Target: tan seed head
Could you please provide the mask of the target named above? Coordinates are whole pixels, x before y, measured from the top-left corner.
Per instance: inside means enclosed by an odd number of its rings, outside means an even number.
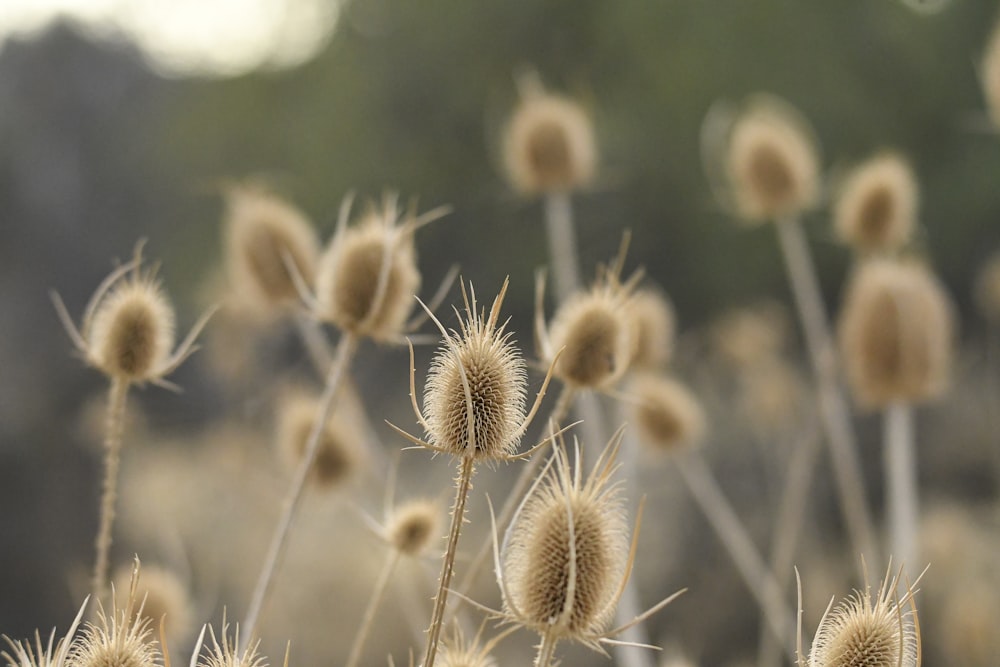
[[[671,357],[675,333],[675,318],[672,305],[664,295],[647,289],[637,291],[628,302],[627,310],[635,328],[635,346],[631,362],[632,367],[638,369],[652,369],[659,368],[666,364]]]
[[[401,553],[410,556],[419,556],[440,536],[441,526],[441,510],[437,503],[427,500],[414,500],[401,505],[392,512],[386,525],[386,534],[392,547]]]
[[[916,222],[918,199],[918,187],[911,167],[900,155],[888,152],[876,156],[861,164],[848,175],[841,188],[836,200],[834,211],[834,226],[839,239],[861,253],[896,250],[906,244],[912,235]]]
[[[187,587],[175,573],[165,568],[147,565],[143,567],[142,576],[137,588],[137,597],[143,601],[141,615],[151,628],[159,628],[161,620],[165,619],[166,636],[173,641],[184,642],[193,628],[193,605]],[[115,589],[118,595],[119,605],[124,606],[127,602],[131,573],[131,569],[120,569],[114,579]]]
[[[228,627],[224,618],[221,636],[221,643],[217,638],[213,627],[208,625],[211,642],[205,654],[198,658],[197,667],[267,667],[267,661],[258,651],[259,639],[253,639],[245,649],[240,654],[239,645],[239,628],[237,627],[235,638],[231,639],[228,634]]]
[[[816,146],[807,124],[795,110],[781,100],[761,97],[752,102],[734,122],[730,132],[725,166],[738,211],[743,218],[752,222],[772,221],[801,212],[814,204],[819,194],[819,168]]]
[[[913,261],[897,261],[871,258],[860,265],[851,279],[839,325],[839,340],[848,378],[858,402],[865,407],[882,408],[895,401],[923,401],[938,395],[946,386],[951,360],[952,332],[952,309],[947,295],[938,280],[922,265]]]
[[[362,465],[361,443],[364,435],[342,406],[331,415],[321,433],[316,456],[310,474],[310,482],[317,487],[328,490],[342,486],[356,474]],[[294,392],[284,399],[279,420],[277,440],[284,460],[290,468],[296,467],[305,453],[309,438],[319,411],[317,400],[300,393]]]
[[[641,439],[650,446],[665,451],[674,451],[699,444],[705,433],[705,417],[699,401],[682,383],[667,377],[644,372],[633,380],[630,393],[634,401],[632,408],[634,422]]]
[[[517,190],[525,194],[534,194],[578,189],[587,185],[593,178],[596,167],[597,153],[592,124],[587,114],[579,104],[565,97],[537,91],[527,94],[515,111],[506,130],[504,154],[508,176]]]

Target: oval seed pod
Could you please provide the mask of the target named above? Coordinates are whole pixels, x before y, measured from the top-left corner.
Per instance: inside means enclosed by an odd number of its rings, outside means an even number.
[[[316,487],[328,490],[342,486],[355,476],[362,465],[361,445],[363,436],[360,427],[340,408],[331,415],[321,434],[315,460],[310,471],[310,482]],[[297,467],[305,451],[308,440],[319,411],[316,399],[294,392],[283,401],[278,430],[278,442],[283,459],[291,470]]]
[[[224,239],[226,260],[233,289],[250,303],[262,309],[298,302],[300,296],[293,277],[289,271],[287,262],[291,262],[306,284],[313,284],[319,252],[319,243],[312,224],[299,210],[277,196],[253,185],[235,185],[226,191],[227,208]]]
[[[610,483],[615,452],[613,443],[610,453],[607,449],[585,482],[571,470],[565,449],[557,448],[555,466],[550,469],[541,486],[525,500],[520,514],[510,528],[501,557],[507,613],[518,623],[554,640],[593,641],[600,636],[615,613],[620,587],[628,563],[629,540],[624,508],[618,485]]]
[[[346,331],[378,341],[388,341],[400,338],[422,278],[417,268],[413,233],[420,222],[411,217],[398,226],[396,200],[387,197],[381,209],[371,209],[356,225],[340,228],[321,258],[317,276],[317,316]]]
[[[504,148],[504,159],[509,179],[518,191],[527,195],[557,191],[567,191],[584,187],[593,179],[597,160],[597,150],[590,118],[581,106],[568,98],[539,91],[533,91],[526,94],[512,116],[506,129]]]
[[[427,500],[414,500],[403,504],[396,508],[389,517],[385,529],[385,533],[391,546],[401,553],[410,556],[419,556],[440,536],[441,522],[441,512],[437,503]]]
[[[705,416],[699,401],[690,390],[678,381],[659,375],[646,373],[636,376],[632,383],[630,394],[635,399],[632,408],[633,419],[640,439],[652,447],[666,451],[676,451],[681,448],[699,445],[705,433]]]
[[[138,599],[142,601],[141,615],[152,628],[160,628],[161,619],[165,619],[165,627],[168,639],[174,642],[185,642],[193,628],[193,606],[187,587],[176,574],[165,568],[147,565],[143,567],[142,576],[137,588]],[[125,598],[129,592],[131,569],[120,569],[114,578],[114,582],[120,605],[124,606],[128,602]]]
[[[89,362],[110,377],[125,379],[131,382],[142,382],[155,379],[161,375],[160,369],[168,365],[175,336],[175,318],[173,309],[159,285],[150,275],[118,283],[101,301],[94,313],[89,329],[83,334],[90,343]]]
[[[909,241],[916,223],[918,200],[918,187],[911,166],[897,154],[887,152],[872,158],[855,168],[846,178],[837,197],[834,209],[834,227],[839,239],[859,252],[890,251],[898,249]]]
[[[424,413],[431,443],[457,457],[471,456],[476,459],[500,460],[516,452],[523,430],[527,384],[525,363],[504,325],[498,321],[500,308],[508,286],[506,281],[494,302],[488,317],[477,311],[474,291],[466,298],[465,319],[460,322],[460,332],[452,331],[447,333],[445,342],[435,356],[430,367],[424,393]],[[470,452],[470,409],[471,408],[475,450]]]
[[[627,309],[635,328],[635,345],[630,365],[637,369],[653,369],[661,367],[667,363],[671,357],[675,333],[675,319],[673,307],[665,296],[652,290],[645,289],[637,291],[628,302]]]
[[[798,112],[786,103],[775,98],[761,96],[754,99],[734,121],[730,131],[725,158],[725,167],[738,213],[749,222],[775,221],[786,216],[794,215],[812,206],[819,195],[819,169],[816,145],[808,125]]]
[[[951,307],[946,293],[936,278],[924,266],[912,261],[901,262],[883,259],[872,259],[860,264],[850,282],[839,326],[840,344],[848,378],[858,403],[867,407],[882,408],[895,401],[913,402],[932,398],[945,388],[950,367],[952,338]]]

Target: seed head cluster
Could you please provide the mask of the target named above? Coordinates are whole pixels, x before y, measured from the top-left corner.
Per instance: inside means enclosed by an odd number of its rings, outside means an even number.
[[[895,250],[903,246],[910,238],[916,223],[918,199],[918,189],[915,177],[909,164],[899,155],[887,152],[874,157],[859,166],[848,175],[841,188],[834,208],[834,226],[839,238],[859,252],[864,253]]]
[[[263,309],[298,301],[299,293],[288,267],[289,261],[308,286],[313,283],[319,252],[319,242],[311,222],[297,209],[276,195],[259,186],[244,184],[230,187],[227,192],[227,212],[225,224],[225,248],[230,279],[237,293],[251,303]]]
[[[504,324],[498,321],[500,307],[507,288],[506,280],[488,315],[478,311],[474,291],[465,292],[465,318],[460,320],[460,331],[445,332],[445,341],[436,354],[430,368],[424,395],[424,412],[430,443],[458,457],[470,456],[475,459],[500,460],[516,452],[520,441],[525,414],[525,397],[527,381],[525,363]]]
[[[952,338],[952,312],[948,297],[938,280],[922,265],[914,261],[871,259],[859,266],[850,283],[840,323],[839,338],[848,378],[859,403],[867,407],[882,408],[895,401],[921,401],[935,396],[945,388],[950,367]]]

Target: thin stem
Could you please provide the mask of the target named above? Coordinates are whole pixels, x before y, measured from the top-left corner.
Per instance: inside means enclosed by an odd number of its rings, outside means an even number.
[[[376,611],[383,597],[392,573],[398,561],[400,554],[398,550],[392,549],[389,553],[377,580],[368,605],[364,614],[360,628],[357,633],[345,667],[356,667],[360,659],[364,645],[372,627]]]
[[[745,529],[722,492],[705,462],[697,452],[689,452],[674,459],[685,483],[735,564],[746,585],[758,602],[775,636],[782,644],[787,654],[795,662],[794,648],[788,644],[794,626],[793,617],[788,609],[779,585],[767,567]]]
[[[555,648],[558,640],[547,633],[542,635],[535,661],[534,667],[550,667],[553,661]]]
[[[506,498],[496,519],[497,530],[502,534],[511,520],[518,505],[542,463],[546,458],[545,450],[541,449],[529,458],[521,470]],[[492,548],[492,534],[488,534],[467,569],[456,590],[463,595],[468,595],[481,569],[489,560]],[[547,423],[557,429],[566,418],[577,392],[569,387],[563,387]],[[463,598],[458,597],[459,604]]]
[[[123,378],[113,378],[110,385],[106,419],[104,447],[104,473],[98,533],[96,539],[96,556],[92,582],[92,595],[104,605],[108,604],[108,584],[110,565],[110,550],[112,542],[112,529],[116,512],[116,503],[121,451],[123,440],[125,413],[129,382]]]
[[[795,445],[791,461],[787,472],[770,548],[770,571],[774,574],[783,595],[787,593],[791,580],[790,574],[793,570],[795,553],[806,515],[808,496],[811,490],[817,456],[819,451],[819,438],[810,425],[810,429]],[[761,624],[757,667],[768,667],[780,665],[781,648],[766,625]]]
[[[550,192],[544,197],[545,217],[551,268],[554,280],[556,295],[561,302],[565,300],[581,286],[576,238],[569,192]]]
[[[451,519],[451,526],[432,617],[428,635],[425,657],[421,667],[433,667],[445,610],[454,563],[457,552],[457,545],[464,518],[466,503],[474,469],[474,459],[469,456],[463,456],[461,461]]]
[[[918,494],[917,485],[917,463],[914,448],[913,413],[911,404],[896,401],[887,407],[884,414],[884,472],[886,480],[888,521],[890,534],[890,553],[895,562],[905,570],[913,572],[913,568],[918,566],[917,539]]]
[[[330,417],[339,388],[345,376],[358,341],[353,334],[344,332],[339,340],[319,404],[316,418],[309,435],[302,459],[297,467],[283,505],[282,513],[277,524],[246,615],[241,626],[241,653],[255,637],[260,614],[269,594],[273,579],[287,544],[287,539],[300,503],[305,484],[318,452],[322,433]]]
[[[830,449],[838,495],[848,534],[855,554],[864,556],[870,562],[879,562],[875,535],[866,497],[861,464],[846,402],[838,378],[837,359],[821,294],[807,241],[798,219],[777,220],[775,226],[816,378],[820,414]]]

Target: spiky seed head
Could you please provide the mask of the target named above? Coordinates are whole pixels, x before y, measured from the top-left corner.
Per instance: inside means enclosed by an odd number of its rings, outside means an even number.
[[[233,288],[250,303],[261,309],[267,309],[284,304],[297,302],[300,296],[286,262],[291,262],[307,286],[313,283],[319,251],[319,243],[311,222],[296,208],[278,196],[257,185],[242,184],[230,187],[226,192],[227,208],[225,224],[225,250],[228,268]]]
[[[161,287],[150,273],[117,283],[101,301],[84,336],[90,341],[89,362],[109,376],[135,382],[142,382],[155,379],[170,357],[175,335],[175,318],[174,311]]]
[[[902,599],[896,598],[897,578],[888,576],[875,594],[867,584],[864,591],[857,591],[824,616],[817,630],[809,656],[808,667],[916,667],[919,663],[921,648],[919,634],[916,629],[917,613],[912,603],[913,591],[908,591]]]
[[[975,291],[975,301],[980,311],[985,318],[992,322],[1000,322],[1000,252],[990,257],[981,268],[976,280]]]
[[[361,446],[363,435],[355,420],[346,414],[346,406],[342,406],[331,414],[320,435],[320,441],[308,481],[318,488],[328,490],[340,487],[349,481],[358,472],[362,465]],[[294,469],[304,456],[311,432],[319,413],[319,406],[316,398],[294,390],[284,398],[279,419],[277,440],[282,457],[288,467]]]
[[[153,565],[144,565],[142,572],[142,576],[137,588],[137,596],[143,602],[141,613],[143,619],[153,628],[159,628],[161,620],[165,618],[165,627],[168,639],[178,642],[185,641],[193,628],[193,604],[187,587],[174,572],[166,568]],[[113,579],[120,607],[127,604],[127,596],[130,590],[131,568],[119,570]]]
[[[910,164],[897,153],[885,152],[867,160],[852,171],[845,179],[835,202],[834,215],[834,226],[839,239],[861,253],[895,250],[905,245],[912,235],[916,222],[919,191],[915,177]]]
[[[748,222],[774,221],[800,212],[814,205],[819,193],[819,169],[816,145],[808,125],[797,111],[782,101],[768,97],[761,97],[754,100],[734,122],[730,132],[725,165],[738,212]]]
[[[392,547],[403,554],[410,556],[419,556],[440,536],[441,524],[441,510],[436,502],[423,499],[408,501],[396,508],[391,514],[386,526],[386,534]]]
[[[672,451],[700,444],[705,432],[705,417],[700,402],[688,388],[676,380],[659,374],[644,373],[636,376],[632,383],[630,392],[634,401],[632,408],[634,421],[641,440],[650,446],[665,451]]]
[[[468,641],[462,632],[460,627],[456,624],[454,632],[442,639],[439,653],[436,664],[446,667],[496,667],[497,662],[490,654],[493,643],[489,642],[484,645],[480,645],[478,636]]]
[[[635,345],[630,367],[637,369],[653,369],[661,367],[668,362],[671,357],[676,327],[673,306],[664,295],[649,289],[637,291],[628,302],[627,310],[635,328]]]
[[[435,355],[429,370],[424,397],[424,410],[431,444],[447,450],[457,457],[471,456],[476,459],[500,460],[516,452],[521,436],[521,426],[525,418],[525,398],[527,383],[525,363],[505,326],[497,320],[506,288],[506,282],[488,314],[477,310],[474,291],[470,288],[471,297],[466,298],[465,318],[460,321],[460,331],[451,331]],[[471,448],[469,425],[470,408],[475,448]]]
[[[138,591],[139,565],[136,559],[130,579],[128,593],[124,605],[120,607],[114,595],[111,602],[111,608],[108,612],[98,600],[97,619],[87,623],[71,647],[67,662],[68,667],[158,667],[160,656],[158,644],[154,638],[150,619],[143,614],[143,601]]]
[[[980,63],[980,76],[987,108],[994,126],[1000,127],[1000,22],[993,29]]]
[[[591,642],[603,632],[614,614],[617,592],[628,561],[629,540],[623,504],[617,485],[608,483],[613,467],[610,460],[602,460],[584,483],[572,472],[564,448],[556,452],[556,465],[550,469],[542,485],[529,497],[511,530],[507,547],[501,556],[503,573],[510,599],[505,601],[508,612],[521,624],[541,634],[550,634],[553,638]],[[575,572],[575,587],[570,590],[570,574]]]
[[[565,97],[539,91],[525,95],[506,127],[504,155],[508,175],[515,188],[526,195],[578,189],[590,183],[596,170],[597,152],[592,123],[587,113],[577,102]]]
[[[873,408],[882,408],[895,401],[921,401],[934,397],[945,388],[950,368],[952,340],[952,308],[944,288],[926,267],[914,261],[898,261],[886,259],[869,259],[859,266],[850,282],[839,326],[840,344],[848,378],[859,404]]]
[[[320,260],[317,278],[318,315],[343,330],[378,341],[395,340],[401,335],[414,302],[413,298],[420,286],[421,277],[416,265],[416,254],[413,238],[414,225],[410,218],[398,226],[395,199],[387,198],[380,209],[371,208],[358,223],[346,228],[335,236]]]
[[[62,667],[66,662],[69,648],[74,639],[88,602],[89,597],[82,605],[75,619],[68,629],[65,636],[55,642],[56,630],[52,630],[47,642],[43,644],[41,633],[36,630],[34,645],[30,640],[16,641],[5,635],[1,635],[11,651],[0,651],[0,658],[7,662],[7,667]]]
[[[197,667],[267,667],[266,659],[258,651],[259,639],[253,639],[241,654],[239,648],[239,630],[237,626],[235,638],[231,639],[228,634],[228,624],[223,620],[220,642],[215,633],[213,628],[210,624],[209,631],[211,642],[205,655],[200,656],[197,662]]]

